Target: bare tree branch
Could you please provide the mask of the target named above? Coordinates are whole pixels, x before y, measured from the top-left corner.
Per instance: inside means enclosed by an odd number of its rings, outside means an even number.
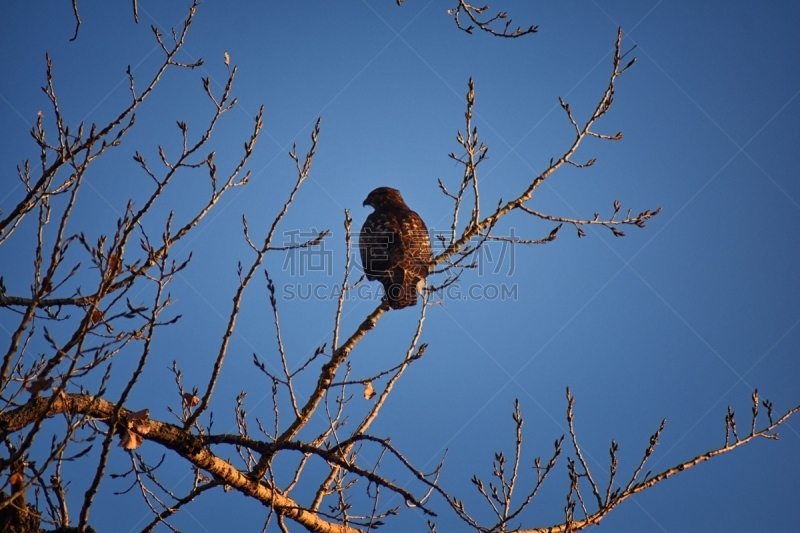
[[[475,27],[494,36],[506,38],[516,38],[538,32],[538,26],[531,26],[526,29],[519,27],[512,29],[512,19],[508,17],[508,13],[501,11],[493,16],[484,19],[480,19],[489,8],[488,4],[481,7],[474,6],[465,2],[464,0],[459,0],[455,8],[448,10],[448,14],[452,15],[458,28],[466,33],[471,34]],[[471,23],[462,24],[460,16],[465,13]],[[505,20],[501,30],[498,30],[493,27],[494,23]]]

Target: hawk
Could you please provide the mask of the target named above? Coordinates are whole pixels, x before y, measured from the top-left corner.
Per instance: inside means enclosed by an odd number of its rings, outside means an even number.
[[[363,269],[369,281],[378,280],[382,283],[389,306],[393,309],[400,309],[417,304],[417,286],[429,273],[428,263],[431,258],[431,247],[427,228],[420,216],[408,207],[398,190],[388,187],[381,187],[372,191],[363,202],[363,206],[371,206],[375,210],[366,218],[359,237],[359,248]]]

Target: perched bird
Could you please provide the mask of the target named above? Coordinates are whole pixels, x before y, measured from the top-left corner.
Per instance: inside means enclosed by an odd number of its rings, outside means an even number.
[[[381,187],[372,191],[363,202],[363,206],[371,206],[375,210],[366,218],[359,237],[359,247],[363,269],[369,281],[378,280],[382,283],[389,306],[393,309],[400,309],[417,304],[417,286],[429,273],[428,263],[431,258],[431,247],[427,228],[420,216],[408,207],[398,190],[388,187]]]

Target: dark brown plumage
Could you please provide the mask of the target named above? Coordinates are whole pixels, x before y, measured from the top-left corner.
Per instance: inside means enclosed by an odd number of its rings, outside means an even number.
[[[379,280],[383,285],[387,300],[392,309],[400,309],[417,304],[417,284],[429,274],[428,263],[431,257],[431,247],[427,228],[419,215],[407,206],[398,190],[388,187],[381,187],[372,191],[363,202],[364,206],[372,206],[375,210],[367,217],[358,239],[362,265],[368,281]]]

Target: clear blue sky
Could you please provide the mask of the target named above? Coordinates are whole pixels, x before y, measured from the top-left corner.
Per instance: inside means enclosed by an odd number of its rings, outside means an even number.
[[[234,163],[260,104],[266,106],[264,131],[248,167],[254,172],[250,185],[233,191],[176,254],[195,253],[193,265],[172,287],[182,321],[164,334],[143,382],[128,404],[166,420],[174,397],[168,366],[177,358],[189,385],[205,386],[236,282],[236,263],[252,259],[240,232],[243,213],[255,235],[264,234],[292,185],[294,164],[285,154],[295,141],[304,154],[316,117],[323,117],[320,144],[311,174],[282,228],[287,231],[331,228],[332,276],[323,270],[293,277],[278,253],[266,263],[281,292],[290,284],[334,286],[343,267],[343,209],[350,208],[357,228],[370,210],[360,204],[374,186],[393,185],[432,228],[447,229],[450,201],[438,191],[437,178],[454,187],[461,177],[447,153],[458,150],[454,134],[463,127],[464,97],[469,76],[476,84],[476,124],[490,152],[481,176],[485,209],[516,194],[568,145],[572,132],[557,99],[567,99],[580,122],[591,113],[607,82],[617,27],[623,27],[625,50],[636,44],[637,64],[619,80],[614,107],[595,129],[624,135],[622,142],[586,142],[576,159],[599,158],[591,169],[558,171],[535,194],[530,207],[565,217],[609,216],[615,198],[625,210],[664,209],[645,229],[627,228],[624,239],[596,227],[580,240],[569,226],[549,245],[514,249],[513,259],[496,246],[484,272],[466,272],[461,286],[515,286],[517,300],[450,300],[429,310],[423,339],[431,347],[401,380],[373,432],[392,440],[418,466],[428,471],[449,448],[442,482],[484,517],[469,479],[476,473],[488,480],[493,452],[513,449],[512,403],[519,397],[525,419],[524,464],[551,453],[552,442],[566,431],[564,390],[569,385],[576,397],[576,425],[590,466],[603,478],[611,439],[619,441],[622,478],[630,474],[662,418],[668,423],[649,468],[658,471],[723,444],[726,405],[734,406],[741,432],[749,425],[750,394],[755,387],[781,413],[800,402],[800,235],[800,186],[796,161],[800,115],[800,6],[794,2],[610,2],[496,3],[521,25],[539,24],[538,34],[513,41],[459,32],[447,14],[448,2],[407,0],[402,7],[384,2],[206,2],[201,5],[180,61],[206,59],[201,71],[171,72],[139,114],[134,132],[90,174],[74,227],[95,238],[149,182],[130,158],[136,149],[157,162],[157,143],[174,150],[179,139],[174,120],[185,120],[196,135],[210,112],[199,78],[207,75],[217,89],[225,81],[224,51],[239,68],[234,91],[240,104],[223,123],[214,142],[219,167]],[[133,24],[129,3],[80,3],[83,24],[76,42],[69,2],[17,2],[5,7],[0,27],[0,162],[0,208],[6,213],[23,194],[14,169],[25,158],[37,161],[37,150],[28,133],[39,110],[53,120],[44,93],[45,51],[53,58],[55,83],[67,121],[106,122],[129,99],[126,65],[143,81],[161,59],[148,25],[167,31],[185,16],[185,3],[139,1],[140,25]],[[599,527],[608,531],[772,531],[798,528],[787,515],[800,498],[800,418],[782,427],[779,441],[760,441],[684,473],[622,504]],[[246,310],[216,393],[215,428],[228,431],[237,391],[247,390],[250,416],[270,418],[269,387],[250,363],[254,351],[264,359],[277,356],[263,283],[255,283],[245,302]],[[281,299],[283,336],[293,362],[330,338],[334,301]],[[265,509],[229,492],[205,498],[174,521],[184,531],[221,531],[230,521],[241,530],[258,530]],[[411,311],[391,312],[352,355],[353,372],[360,376],[402,356],[417,316]],[[30,226],[0,249],[0,272],[10,293],[21,294],[31,285]],[[106,480],[90,522],[100,531],[118,531],[121,501],[134,531],[142,504],[109,495],[127,482]],[[562,519],[567,475],[563,467],[521,521],[525,527],[549,525]],[[184,213],[209,192],[205,177],[187,175],[162,209]],[[528,238],[543,238],[554,226],[514,214],[496,231]],[[406,507],[388,531],[424,531],[424,516]],[[347,305],[343,330],[353,329],[375,304],[355,300]],[[175,462],[166,475],[180,492],[187,487],[184,464]],[[441,504],[440,532],[467,530]],[[141,450],[155,463],[162,451],[147,443]],[[115,449],[116,471],[125,469],[125,454]],[[400,469],[393,476],[399,483],[412,482]],[[15,316],[4,312],[1,324],[15,324]],[[162,231],[153,216],[150,234]],[[79,473],[74,496],[84,491]],[[47,352],[44,340],[32,352]]]

